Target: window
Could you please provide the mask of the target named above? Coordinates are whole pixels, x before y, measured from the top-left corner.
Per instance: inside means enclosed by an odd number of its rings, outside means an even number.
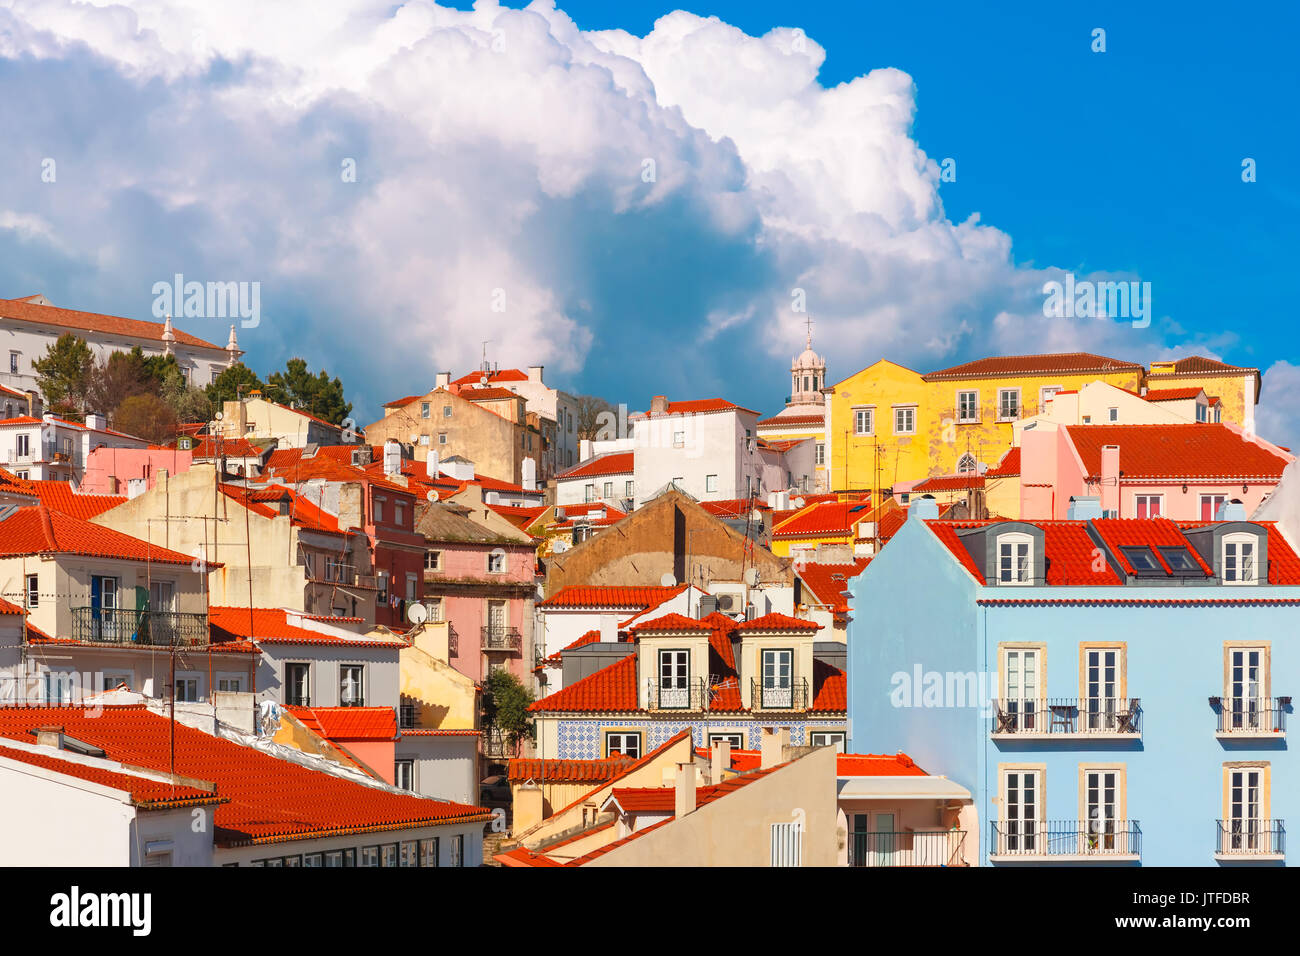
[[[441,551],[431,550],[427,550],[425,556],[424,569],[429,570],[437,571],[441,570]]]
[[[379,846],[370,846],[368,847],[362,847],[360,851],[360,867],[379,867]]]
[[[340,706],[364,706],[364,687],[363,682],[364,666],[359,664],[340,664],[340,687],[339,692]]]
[[[451,838],[449,842],[449,865],[452,867],[464,867],[464,835],[460,834]]]
[[[39,576],[36,574],[30,574],[26,576],[26,584],[27,608],[35,608],[39,606]]]
[[[1266,763],[1254,764],[1224,764],[1224,802],[1225,818],[1221,825],[1218,853],[1275,853],[1272,837],[1273,828],[1269,817],[1270,766]]]
[[[895,418],[894,425],[894,434],[915,434],[916,406],[910,407],[899,407],[894,409]]]
[[[377,496],[373,500],[373,510],[374,512],[373,519],[376,524],[383,522],[385,498]]]
[[[1045,772],[1040,769],[1010,769],[1002,768],[1000,820],[997,843],[993,850],[999,854],[1036,854],[1045,852],[1044,834],[1040,833],[1042,825],[1042,802],[1040,798]]]
[[[428,621],[431,623],[439,623],[443,621],[443,602],[441,597],[432,597],[426,596],[423,602],[428,611]]]
[[[1216,520],[1219,510],[1227,499],[1227,495],[1203,494],[1200,497],[1200,520],[1207,522]]]
[[[957,418],[959,423],[973,422],[978,421],[979,416],[978,403],[978,392],[974,390],[965,390],[957,392]]]
[[[718,476],[715,474],[706,475],[706,492],[716,492],[718,484]]]
[[[1016,388],[1000,389],[998,393],[998,421],[1004,421],[1017,420],[1020,416],[1020,389]]]
[[[438,441],[439,445],[443,446],[447,445],[448,441],[446,433],[439,433],[438,437]]]
[[[1139,519],[1155,518],[1162,515],[1162,495],[1135,495],[1135,517]]]
[[[403,527],[405,522],[404,508],[405,508],[404,502],[398,501],[394,501],[394,524],[398,527]]]
[[[744,749],[744,734],[739,732],[733,733],[710,733],[707,738],[708,747],[711,751],[713,744],[720,742],[728,742],[733,750]]]
[[[1108,409],[1108,420],[1111,422],[1118,422],[1118,407],[1112,407]]]
[[[685,431],[675,431],[673,434],[673,448],[682,448],[685,444]]]
[[[199,681],[197,677],[183,677],[177,676],[175,684],[175,697],[177,701],[194,702],[199,701]]]
[[[398,788],[408,790],[414,790],[414,759],[400,759],[395,762],[395,770],[394,785]],[[414,865],[413,863],[403,865]]]
[[[1172,571],[1176,573],[1185,572],[1195,572],[1201,570],[1186,547],[1160,547],[1160,553]]]
[[[287,663],[285,667],[285,704],[291,706],[310,706],[310,663]]]
[[[504,573],[506,570],[505,553],[501,551],[494,551],[488,554],[487,565],[487,569],[489,573]]]
[[[102,681],[102,689],[105,691],[110,691],[118,689],[130,690],[133,680],[132,674],[128,672],[114,672],[112,673],[104,673]]]
[[[971,474],[976,473],[978,469],[978,465],[975,458],[971,454],[967,453],[962,456],[957,465],[957,470],[958,474]]]
[[[430,436],[426,434],[419,436],[419,445],[426,447],[430,444]]]
[[[414,867],[418,866],[418,841],[410,840],[399,843],[399,867]]]
[[[625,483],[625,497],[629,499],[634,497],[634,480],[627,480]]]
[[[1267,698],[1269,651],[1267,646],[1241,646],[1227,645],[1225,649],[1227,662],[1222,724],[1225,732],[1267,729],[1273,722]]]
[[[637,732],[607,732],[605,736],[605,756],[608,757],[612,754],[617,753],[626,756],[639,759],[641,755],[641,734]]]
[[[1049,401],[1062,390],[1062,386],[1045,386],[1040,389],[1040,399],[1039,410],[1044,411]]]
[[[819,466],[825,466],[825,442],[815,442],[815,464]]]
[[[1116,731],[1120,729],[1116,716],[1117,711],[1127,709],[1123,700],[1124,646],[1103,645],[1083,648],[1083,673],[1081,677],[1081,696],[1082,700],[1081,729],[1087,731]]]
[[[219,676],[217,680],[217,688],[219,692],[236,693],[241,692],[242,686],[242,678],[238,676]]]
[[[584,487],[584,502],[593,502],[595,499],[595,484],[586,484]]]
[[[1226,535],[1223,540],[1222,573],[1223,584],[1240,585],[1248,585],[1257,583],[1256,550],[1256,539],[1254,535],[1246,534]]]
[[[1199,423],[1204,423],[1208,421],[1208,410],[1207,406],[1197,402],[1196,407],[1196,421]]]
[[[421,402],[421,417],[425,419],[430,418],[430,402]]]
[[[1125,810],[1124,806],[1125,786],[1123,766],[1102,767],[1080,766],[1080,808],[1083,822],[1079,850],[1085,853],[1130,852],[1124,820]]]
[[[758,703],[760,707],[788,709],[794,706],[793,651],[789,649],[763,649],[761,653],[761,697]]]
[[[417,592],[418,588],[418,575],[411,573],[406,573],[406,589],[405,598],[408,602],[415,601],[418,596]]]
[[[1148,572],[1164,572],[1150,548],[1145,546],[1131,546],[1120,548],[1129,563],[1137,573]]]
[[[816,747],[834,746],[838,753],[845,752],[845,733],[837,731],[809,731],[809,745]]]
[[[439,847],[440,837],[422,839],[419,841],[420,867],[437,867],[439,864]]]
[[[608,499],[613,499],[613,481],[606,481],[603,485],[603,498]]]
[[[18,373],[19,371],[20,359],[21,353],[17,351],[11,351],[9,354],[9,364],[11,373]]]
[[[657,705],[661,708],[687,708],[691,705],[689,689],[689,650],[660,650],[659,655],[659,684]]]
[[[149,606],[151,610],[165,612],[174,612],[175,606],[174,582],[154,580],[149,584]]]
[[[16,436],[16,455],[19,459],[30,457],[30,437],[26,434],[20,434]]]
[[[999,717],[998,732],[1030,732],[1044,728],[1039,726],[1038,714],[1044,678],[1041,672],[1044,649],[1040,647],[1023,647],[1009,646],[1001,648],[1001,688],[1003,696],[1002,705],[999,709],[1006,715],[1005,723]]]
[[[450,418],[452,415],[452,408],[449,404],[443,407],[443,418]]]
[[[1033,585],[1033,545],[1031,537],[1024,534],[1006,534],[998,537],[998,585]]]
[[[856,435],[873,435],[873,426],[874,408],[854,408],[854,430]]]

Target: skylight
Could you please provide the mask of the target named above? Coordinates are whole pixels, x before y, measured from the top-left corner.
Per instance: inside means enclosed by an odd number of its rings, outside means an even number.
[[[1162,547],[1160,551],[1165,560],[1174,572],[1193,572],[1199,570],[1198,566],[1187,548],[1179,546],[1173,547]]]
[[[1141,546],[1137,547],[1125,547],[1121,549],[1130,564],[1136,572],[1150,572],[1163,570],[1149,547]]]

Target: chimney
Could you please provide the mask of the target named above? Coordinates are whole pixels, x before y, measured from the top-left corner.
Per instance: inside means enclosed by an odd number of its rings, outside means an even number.
[[[588,439],[580,439],[579,446],[579,462],[585,461],[593,456],[592,440]]]
[[[1120,471],[1120,445],[1104,445],[1101,450],[1101,508],[1104,513],[1118,518],[1120,503],[1119,483]]]
[[[1234,498],[1230,500],[1225,500],[1219,507],[1216,516],[1216,520],[1223,521],[1245,521],[1247,518],[1243,502],[1239,499]]]
[[[104,431],[107,427],[106,417],[102,413],[95,412],[93,413],[87,413],[85,417],[85,424],[88,429],[99,431]]]
[[[768,769],[784,762],[784,750],[789,744],[790,733],[788,728],[777,729],[766,727],[762,729],[761,744],[761,754],[760,769]]]
[[[693,762],[685,762],[677,765],[675,780],[675,816],[680,818],[696,810],[696,770]]]
[[[617,615],[601,615],[600,620],[600,641],[604,643],[617,642],[618,638],[617,625]]]
[[[731,758],[730,752],[731,748],[729,740],[717,740],[713,745],[711,757],[710,780],[711,784],[716,785],[722,782],[724,772],[730,768]]]
[[[666,414],[668,403],[665,395],[657,395],[652,398],[650,413],[651,416],[658,416]]]
[[[530,781],[513,789],[513,825],[516,832],[523,832],[532,826],[542,821],[544,817],[544,804],[542,787]]]
[[[354,482],[348,482],[341,485],[339,492],[339,501],[337,519],[340,530],[345,531],[363,526],[362,517],[363,508],[362,501],[362,484]]]
[[[437,373],[435,379],[435,390],[440,389],[445,389],[449,388],[450,382],[450,371]]]
[[[907,519],[929,520],[939,518],[938,502],[930,495],[924,495],[920,498],[911,500]]]
[[[521,468],[522,476],[521,485],[527,491],[537,491],[537,486],[536,474],[537,472],[537,464],[534,458],[529,457],[523,460]]]
[[[43,403],[40,395],[35,390],[30,389],[26,390],[29,415],[32,417],[39,418],[43,417]]]
[[[436,480],[439,476],[439,458],[437,450],[430,450],[426,459],[426,477],[430,480]]]
[[[1100,498],[1093,496],[1070,496],[1067,512],[1067,519],[1085,521],[1098,519],[1102,517]]]
[[[400,442],[394,439],[387,439],[384,445],[384,476],[390,476],[401,473],[402,448]]]
[[[64,750],[64,726],[43,726],[36,729],[36,740],[38,745],[60,750]]]
[[[544,366],[537,365],[528,367],[528,380],[531,382],[542,383]]]

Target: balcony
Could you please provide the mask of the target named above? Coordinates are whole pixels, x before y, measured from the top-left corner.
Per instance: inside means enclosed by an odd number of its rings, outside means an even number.
[[[182,613],[158,611],[93,608],[72,608],[72,638],[77,641],[124,645],[171,646],[197,647],[206,645],[210,642],[208,616],[204,614]]]
[[[1222,861],[1268,861],[1285,859],[1285,830],[1283,820],[1246,819],[1217,820],[1217,836],[1215,858]]]
[[[965,830],[919,832],[853,832],[849,844],[848,864],[852,867],[893,867],[968,866],[962,853]]]
[[[783,683],[759,678],[751,678],[751,708],[755,710],[776,711],[799,711],[806,710],[808,705],[808,681],[802,678],[788,679]]]
[[[1210,703],[1217,713],[1217,723],[1216,736],[1221,739],[1283,739],[1286,733],[1286,713],[1291,705],[1291,697],[1263,698],[1227,698],[1212,697]]]
[[[512,627],[486,626],[481,628],[481,648],[486,651],[497,651],[511,653],[521,653],[522,645],[522,637],[520,631]]]
[[[680,710],[699,711],[704,709],[707,698],[704,678],[671,681],[647,680],[646,704],[650,710]]]
[[[1141,859],[1141,831],[1137,821],[1094,819],[1083,820],[1031,822],[995,822],[991,824],[990,860],[994,862],[1132,862]]]
[[[1087,738],[1136,739],[1140,737],[1142,712],[1139,699],[1095,698],[1076,699],[1045,699],[1031,700],[995,699],[991,732],[994,739],[1031,738]]]
[[[490,758],[506,759],[516,756],[515,748],[511,747],[505,734],[498,731],[491,731],[485,730],[481,736],[483,754]]]

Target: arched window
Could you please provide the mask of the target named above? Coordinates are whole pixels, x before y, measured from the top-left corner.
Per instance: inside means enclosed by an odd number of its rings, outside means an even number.
[[[965,474],[977,472],[977,462],[970,453],[965,453],[958,462],[957,469],[958,474]]]
[[[1029,535],[1020,533],[1008,533],[997,536],[998,559],[997,584],[1001,586],[1022,586],[1034,584],[1034,564],[1033,541]]]
[[[1258,583],[1257,569],[1258,547],[1257,536],[1249,533],[1238,533],[1224,536],[1222,545],[1221,578],[1223,585],[1252,585]]]

